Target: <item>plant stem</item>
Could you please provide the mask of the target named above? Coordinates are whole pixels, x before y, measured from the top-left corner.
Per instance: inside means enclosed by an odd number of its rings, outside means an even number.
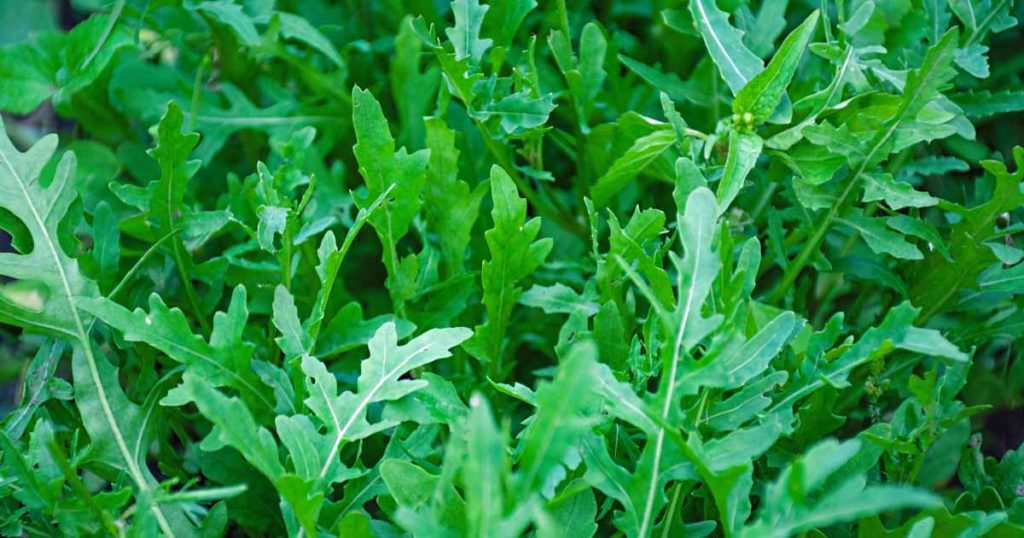
[[[906,110],[902,108],[885,132],[876,137],[870,149],[861,162],[855,173],[849,176],[846,186],[836,202],[830,209],[819,221],[814,232],[794,261],[787,269],[778,287],[768,298],[768,302],[777,304],[783,297],[799,276],[802,270],[810,260],[811,256],[817,252],[832,223],[842,212],[850,201],[851,196],[858,185],[869,164],[873,163],[876,153],[885,145],[901,123]]]
[[[204,334],[208,335],[210,331],[209,323],[200,307],[193,283],[189,274],[184,252],[184,244],[178,236],[171,239],[172,243],[172,253],[181,281],[191,308]],[[172,222],[172,228],[177,223]]]
[[[589,240],[589,233],[583,225],[546,204],[539,194],[535,191],[528,181],[523,180],[504,147],[499,145],[491,135],[490,131],[484,123],[476,122],[485,144],[497,163],[507,172],[527,200],[545,217],[549,218],[585,241]]]
[[[201,92],[204,72],[211,62],[210,55],[208,54],[203,57],[197,70],[194,82],[190,106],[190,111],[188,125],[188,131],[194,131],[195,119],[198,113],[198,109],[201,96]]]
[[[848,183],[846,188],[837,201],[830,209],[818,222],[813,233],[797,256],[784,273],[782,280],[779,285],[768,298],[767,302],[777,304],[785,295],[795,282],[804,267],[809,263],[811,256],[818,252],[819,247],[832,223],[845,207],[848,200],[854,189],[863,170],[863,166],[854,177]]]
[[[48,451],[64,476],[68,484],[98,518],[102,523],[104,528],[111,536],[116,537],[121,535],[116,524],[104,510],[97,504],[96,500],[68,462],[67,456],[54,439],[50,438],[46,444]]]

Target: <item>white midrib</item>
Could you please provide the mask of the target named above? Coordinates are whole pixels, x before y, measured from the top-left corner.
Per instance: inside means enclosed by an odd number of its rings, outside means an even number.
[[[751,398],[744,400],[740,401],[737,405],[720,411],[715,413],[710,413],[705,416],[702,422],[705,423],[710,423],[711,420],[720,416],[726,415],[743,407],[746,403],[755,398],[759,397],[763,395],[763,393],[758,394],[754,394]]]
[[[472,44],[473,38],[470,30],[471,26],[470,18],[471,14],[471,9],[467,4],[463,4],[464,8],[461,18],[465,21],[467,28],[463,35],[463,47],[468,57],[472,57],[473,53]]]
[[[661,415],[662,423],[667,419],[672,403],[678,364],[683,343],[683,334],[693,307],[692,302],[697,280],[696,272],[700,266],[701,249],[699,243],[693,252],[694,258],[694,270],[691,276],[690,286],[687,291],[685,304],[674,344],[673,356],[670,369],[666,396],[662,406]],[[655,444],[654,459],[650,478],[647,498],[645,503],[643,516],[638,536],[645,537],[653,515],[653,504],[657,491],[657,479],[659,474],[660,460],[665,438],[665,430],[663,426],[658,429]],[[698,226],[697,238],[703,237],[703,231],[700,227],[703,223]]]
[[[353,411],[345,424],[341,426],[339,418],[336,414],[333,406],[333,402],[319,382],[317,386],[327,405],[333,422],[338,431],[329,453],[318,476],[318,480],[323,480],[337,455],[344,437],[355,422],[361,416],[363,411],[383,385],[405,366],[421,353],[431,346],[427,344],[412,353],[384,375],[380,379],[363,398]],[[382,360],[385,365],[387,361],[387,348],[385,348],[385,355]]]
[[[644,411],[625,398],[617,399],[619,405],[621,405],[636,413],[638,416],[645,417]],[[599,379],[599,382],[603,388],[605,388],[608,395],[613,395],[613,388],[603,379]]]
[[[931,0],[931,9],[935,15],[932,19],[933,25],[933,29],[932,31],[934,40],[936,41],[940,38],[940,34],[939,21],[938,11],[943,8],[942,4],[946,3],[939,0]]]
[[[1022,280],[1024,280],[1024,275],[1013,275],[1013,276],[995,279],[980,283],[981,288],[990,287],[1001,284]]]
[[[783,407],[793,401],[799,399],[825,385],[827,379],[829,384],[833,384],[833,380],[855,368],[863,364],[866,361],[862,358],[855,361],[834,371],[823,374],[806,385],[799,390],[791,394],[770,408],[769,414]]]
[[[752,102],[756,102],[762,96],[767,92],[770,85],[782,75],[781,69],[771,74],[771,78],[762,86],[760,90],[755,97],[751,99]],[[773,61],[775,59],[773,56]]]
[[[772,338],[767,338],[762,345],[759,346],[756,351],[749,354],[745,360],[728,371],[726,375],[731,376],[749,364],[763,352],[772,342]],[[765,328],[772,328],[771,323]]]
[[[69,282],[54,242],[47,229],[44,221],[39,214],[27,189],[24,180],[13,166],[4,152],[0,152],[0,158],[15,179],[35,222],[44,238],[46,247],[52,257],[75,324],[78,340],[83,349],[92,380],[95,386],[102,411],[110,427],[112,434],[137,488],[141,491],[148,492],[150,488],[132,456],[124,436],[118,426],[107,398],[85,328],[77,309]],[[155,503],[151,509],[162,531],[169,536],[175,536],[160,509]]]
[[[1010,0],[1001,0],[998,4],[991,9],[981,23],[976,25],[976,27],[972,30],[972,34],[968,40],[967,46],[973,45],[979,38],[978,37],[983,32],[987,30],[992,21],[1007,3]],[[976,18],[972,6],[971,11],[972,19]]]
[[[843,85],[843,80],[849,67],[854,55],[854,50],[852,46],[848,48],[846,57],[837,74],[837,84],[831,89],[828,97],[825,102],[825,104],[822,108],[822,110],[829,105],[836,94]]]
[[[748,82],[747,78],[741,73],[737,65],[735,64],[718,37],[713,26],[711,25],[701,1],[695,1],[694,3],[700,12],[702,22],[708,29],[708,33],[712,38],[716,46],[721,52],[724,58],[730,67],[745,83]]]
[[[968,3],[968,8],[967,12],[969,21],[965,21],[969,24],[972,31],[977,31],[978,27],[976,16],[973,6]]]

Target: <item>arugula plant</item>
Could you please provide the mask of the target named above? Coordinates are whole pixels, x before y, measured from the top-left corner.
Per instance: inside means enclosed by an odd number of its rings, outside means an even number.
[[[511,0],[434,2],[250,1],[0,2],[0,408],[0,534],[7,536],[831,536],[1014,536],[1024,533],[1024,449],[1019,410],[1024,398],[1024,252],[1018,246],[1024,197],[1022,10],[1013,0],[824,0],[688,0],[646,3]]]

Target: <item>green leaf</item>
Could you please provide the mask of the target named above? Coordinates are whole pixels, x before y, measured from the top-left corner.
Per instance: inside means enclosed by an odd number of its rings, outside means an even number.
[[[1021,183],[1024,179],[1024,148],[1017,147],[1014,152],[1017,170],[1012,174],[1002,162],[986,161],[981,164],[996,179],[991,199],[970,209],[957,206],[951,208],[962,218],[951,227],[948,245],[948,256],[952,261],[947,261],[938,249],[928,254],[911,287],[911,299],[923,308],[925,319],[948,308],[961,289],[975,289],[979,274],[997,261],[992,251],[985,243],[996,236],[997,221],[1004,213],[1024,205],[1024,194],[1021,190]]]
[[[672,421],[679,413],[677,397],[681,395],[677,379],[692,348],[709,334],[722,320],[718,315],[705,318],[700,311],[722,263],[712,250],[718,215],[718,211],[713,194],[705,188],[697,188],[687,198],[685,208],[678,218],[681,242],[684,250],[684,258],[673,257],[678,275],[676,280],[678,297],[674,306],[661,304],[656,297],[649,298],[657,309],[664,329],[670,336],[661,347],[662,369],[654,414],[662,423]],[[658,514],[667,501],[664,494],[664,486],[672,476],[661,476],[665,470],[681,463],[681,454],[666,447],[668,431],[661,425],[648,441],[629,487],[633,492],[628,495],[612,495],[627,505],[631,519],[620,523],[628,530],[639,536],[646,536],[653,527]],[[627,477],[610,462],[602,447],[590,450],[590,458],[604,470],[600,475],[613,482],[624,482]],[[610,495],[606,487],[596,486]]]
[[[275,340],[287,359],[299,357],[310,352],[313,345],[313,338],[302,326],[294,300],[290,292],[284,286],[280,285],[275,289],[273,308],[273,323],[282,335]]]
[[[756,76],[764,70],[763,62],[743,44],[743,34],[729,23],[728,15],[719,9],[715,0],[692,0],[690,4],[690,13],[710,55],[730,89],[736,95]]]
[[[261,390],[261,385],[250,367],[254,346],[242,340],[242,332],[249,317],[245,287],[239,286],[233,293],[229,310],[215,314],[213,331],[209,343],[191,331],[185,314],[178,308],[168,308],[157,294],[150,295],[148,313],[140,308],[131,311],[104,297],[80,299],[79,304],[84,309],[120,332],[127,341],[145,343],[163,352],[170,358],[187,366],[188,370],[203,378],[206,383],[215,388],[226,386],[238,390],[246,401],[255,406],[263,406],[264,413],[274,407]]]
[[[603,206],[608,204],[612,198],[616,194],[638,175],[651,163],[678,141],[675,132],[670,129],[658,129],[651,133],[637,139],[628,150],[614,162],[610,168],[599,178],[590,191],[596,204]]]
[[[6,436],[15,441],[19,440],[27,428],[37,410],[50,399],[55,398],[65,399],[71,395],[61,394],[63,388],[60,384],[60,379],[54,376],[59,362],[67,348],[60,342],[46,341],[39,349],[29,364],[24,376],[25,380],[20,405],[5,417],[3,431]]]
[[[1012,2],[1008,0],[950,0],[949,6],[955,15],[959,18],[966,28],[965,36],[969,37],[970,42],[975,42],[984,37],[990,32],[999,32],[1016,25],[1017,21],[1011,13],[1012,7]]]
[[[452,0],[451,6],[455,19],[455,26],[445,30],[446,34],[450,39],[455,51],[455,60],[460,61],[468,58],[477,63],[482,59],[483,55],[491,46],[492,39],[480,39],[480,31],[484,21],[484,17],[490,6],[481,6],[478,0]]]
[[[673,259],[677,269],[676,286],[678,297],[674,309],[666,319],[666,327],[676,338],[664,348],[669,351],[665,358],[672,371],[675,364],[710,332],[719,322],[718,316],[704,317],[701,312],[701,307],[711,289],[711,283],[721,267],[721,262],[712,250],[719,210],[709,189],[697,188],[687,199],[685,208],[678,218],[681,241],[685,257]],[[675,376],[670,374],[663,383],[670,383]],[[673,359],[668,360],[669,353]]]
[[[253,102],[238,87],[226,82],[220,88],[220,93],[227,106],[220,106],[221,100],[212,95],[202,101],[192,119],[203,137],[195,153],[196,158],[207,164],[221,151],[229,139],[237,133],[249,131],[261,131],[272,137],[284,137],[301,128],[309,126],[336,122],[341,118],[333,115],[311,114],[301,114],[296,108],[296,103],[290,100],[282,99],[269,106],[262,108]],[[189,105],[189,101],[174,99],[183,106]]]
[[[369,342],[370,356],[362,362],[356,392],[345,391],[339,395],[336,378],[328,372],[323,363],[308,355],[302,358],[302,368],[309,397],[304,402],[326,428],[330,449],[321,464],[315,480],[331,484],[340,464],[339,451],[345,442],[357,441],[394,424],[387,421],[371,423],[367,420],[368,409],[374,403],[395,400],[426,386],[426,382],[418,380],[399,380],[403,375],[417,368],[451,355],[450,350],[470,337],[471,331],[465,328],[445,329],[434,329],[423,334],[404,345],[398,345],[395,325],[389,322],[383,325]]]
[[[959,33],[958,29],[954,28],[946,33],[939,42],[929,49],[920,67],[909,72],[899,108],[890,123],[890,129],[884,134],[880,134],[876,141],[876,147],[881,145],[881,141],[888,138],[893,130],[907,120],[914,117],[930,102],[940,94],[940,90],[955,76],[956,72],[953,63]]]
[[[280,207],[269,205],[265,205],[260,208],[258,216],[259,220],[257,231],[257,238],[260,248],[272,254],[278,252],[278,248],[276,242],[276,237],[283,235],[287,227],[287,223],[290,213],[290,209],[285,207]]]
[[[539,218],[526,219],[527,204],[525,199],[519,197],[516,185],[504,170],[494,165],[491,169],[490,184],[494,207],[491,213],[495,226],[485,234],[491,257],[482,264],[481,277],[484,294],[483,303],[487,312],[487,321],[475,328],[473,336],[465,345],[465,349],[480,361],[500,363],[506,344],[506,330],[514,307],[523,291],[517,283],[530,275],[542,264],[554,244],[549,237],[535,241],[540,231],[541,222]]]
[[[0,207],[8,211],[21,221],[31,235],[34,247],[28,255],[8,253],[0,254],[0,275],[19,280],[28,280],[43,286],[46,296],[37,298],[38,304],[28,305],[11,302],[7,297],[0,297],[0,322],[54,335],[74,343],[73,367],[77,402],[92,440],[100,445],[95,448],[107,464],[127,472],[140,496],[150,495],[157,484],[140,460],[141,455],[131,450],[130,440],[141,438],[145,431],[137,419],[137,409],[121,392],[114,369],[96,354],[88,334],[90,319],[78,310],[77,301],[97,295],[96,285],[81,274],[77,262],[65,253],[60,243],[58,228],[77,196],[70,181],[75,165],[74,154],[65,152],[48,186],[43,186],[39,180],[40,170],[56,149],[56,135],[47,136],[23,154],[15,149],[0,122]],[[179,516],[154,505],[150,510],[164,533],[171,534],[171,526],[180,526]]]
[[[777,371],[751,382],[744,386],[727,399],[711,404],[705,418],[709,427],[715,431],[726,432],[734,430],[764,411],[773,402],[766,394],[785,382],[788,376],[785,371]]]
[[[191,216],[184,203],[188,183],[199,168],[199,161],[187,159],[199,140],[198,133],[182,133],[184,117],[176,103],[170,102],[164,115],[155,129],[156,146],[147,152],[158,164],[160,171],[159,179],[150,185],[149,212],[155,234],[160,237],[171,233],[179,227],[179,222]],[[202,327],[206,328],[206,321],[196,295],[190,274],[193,266],[192,258],[179,234],[169,240],[171,253],[178,271],[178,275],[193,312],[198,316]]]
[[[72,98],[92,84],[101,76],[118,50],[132,45],[134,41],[124,24],[117,24],[116,17],[97,15],[76,26],[67,35],[46,31],[32,36],[29,42],[11,44],[0,49],[0,109],[17,114],[26,114],[34,110],[47,98],[53,97],[55,104],[66,114],[75,114],[71,106]]]
[[[499,119],[499,125],[506,134],[513,135],[518,135],[527,130],[541,126],[547,121],[550,114],[556,107],[553,94],[536,97],[527,89],[504,97],[499,100],[490,102],[476,109],[473,113],[473,117],[482,120]]]
[[[897,181],[890,174],[865,174],[865,190],[863,200],[867,202],[882,200],[893,210],[898,210],[908,207],[928,207],[938,204],[938,200],[930,195],[916,190],[907,183]]]
[[[99,461],[128,473],[138,491],[137,496],[143,500],[157,491],[159,486],[146,464],[146,450],[152,440],[151,421],[159,420],[158,413],[139,407],[129,400],[120,387],[116,371],[103,356],[97,356],[94,351],[76,344],[72,360],[72,367],[75,390],[75,399],[82,417],[84,427],[92,441],[92,450]],[[192,526],[177,507],[152,504],[147,510],[156,521],[160,531],[168,535],[191,534]]]
[[[987,78],[990,74],[987,55],[988,47],[976,44],[963,48],[958,49],[955,58],[956,65],[976,78]]]
[[[668,95],[673,101],[680,102],[687,101],[702,105],[708,104],[712,98],[707,95],[691,81],[685,82],[673,73],[665,73],[655,68],[620,54],[617,59],[628,69],[660,91]]]
[[[1017,265],[1008,269],[998,266],[992,268],[979,275],[978,282],[979,288],[984,291],[999,292],[1017,294],[1024,293],[1024,265]]]
[[[873,218],[860,215],[853,215],[841,221],[854,230],[856,234],[864,240],[872,251],[881,254],[887,254],[900,259],[919,260],[924,257],[917,247],[907,242],[903,237],[886,226],[886,222],[879,218]]]
[[[598,312],[598,305],[593,301],[594,297],[585,291],[582,295],[561,283],[550,286],[535,285],[525,292],[520,298],[520,303],[529,306],[540,308],[546,313],[551,314],[556,313],[571,314],[578,311],[588,317],[594,315]]]
[[[311,345],[319,347],[321,326],[326,316],[326,311],[342,265],[359,232],[368,220],[383,204],[391,191],[390,187],[368,206],[359,210],[340,247],[338,247],[333,232],[329,231],[324,235],[317,253],[319,262],[315,269],[321,285],[309,317],[303,323],[303,327],[312,341]],[[357,303],[351,303],[356,308],[354,320],[342,315],[350,305],[346,305],[330,322],[330,335],[344,338],[351,329],[358,334],[358,328],[362,321],[362,313]],[[366,343],[378,323],[359,343]],[[337,325],[347,321],[356,322],[352,325]]]
[[[756,333],[740,345],[726,350],[707,365],[692,372],[687,372],[677,382],[683,392],[693,393],[696,384],[712,387],[731,389],[743,386],[766,370],[771,360],[775,358],[799,326],[792,312],[782,312],[766,324]]]
[[[203,415],[215,425],[214,429],[203,442],[207,450],[216,450],[223,446],[231,446],[240,452],[246,460],[271,481],[275,481],[284,476],[285,471],[279,459],[277,443],[270,431],[257,423],[242,400],[224,395],[201,377],[187,371],[182,377],[182,383],[170,391],[160,402],[165,406],[179,406],[191,402],[195,404]]]
[[[964,111],[969,118],[976,119],[981,119],[1000,114],[1016,112],[1024,110],[1024,90],[1007,90],[998,92],[982,91],[956,94],[951,97]]]
[[[190,0],[185,2],[0,0],[0,293],[0,390],[9,406],[0,423],[0,536],[58,536],[565,536],[1016,536],[1024,529],[1022,450],[1006,451],[1004,423],[1024,391],[1024,364],[1011,351],[1024,330],[1023,149],[1013,147],[1024,103],[1017,81],[1018,6],[1010,0],[956,0],[603,2],[476,0],[359,3]]]
[[[323,54],[340,69],[345,69],[346,65],[334,45],[314,26],[305,18],[294,14],[283,12],[278,12],[274,15],[280,20],[282,36],[302,42]]]
[[[243,11],[243,7],[228,0],[207,0],[196,5],[194,9],[206,15],[232,29],[242,44],[249,46],[255,46],[260,44],[260,36],[251,17]]]
[[[16,114],[26,114],[32,111],[55,92],[58,84],[55,76],[60,66],[58,53],[63,45],[64,35],[47,32],[37,35],[33,41],[8,45],[0,49],[0,109]]]
[[[39,179],[41,169],[54,153],[57,143],[56,135],[45,137],[24,153],[19,152],[3,133],[0,137],[0,207],[9,212],[24,226],[32,239],[33,249],[28,254],[0,253],[0,275],[39,286],[41,290],[22,297],[0,295],[0,321],[32,331],[43,332],[81,343],[88,341],[85,329],[88,319],[78,312],[74,303],[76,297],[89,297],[97,294],[96,285],[82,274],[76,261],[67,255],[61,246],[58,227],[77,196],[71,179],[75,166],[74,153],[64,153],[49,185],[44,188]]]
[[[105,201],[101,201],[96,208],[94,215],[93,230],[94,247],[93,252],[93,260],[100,273],[99,280],[103,288],[108,290],[113,287],[114,277],[119,273],[120,257],[120,235],[119,222],[110,205]]]
[[[778,106],[793,77],[805,49],[816,28],[819,15],[815,10],[803,23],[787,36],[767,67],[755,76],[738,91],[733,102],[733,109],[736,114],[752,114],[754,124],[760,124],[767,120]]]
[[[745,36],[753,52],[760,57],[765,57],[774,47],[774,42],[786,28],[787,24],[785,13],[789,0],[768,0],[762,4],[753,22],[752,28],[757,28],[757,32],[750,33]]]
[[[133,46],[136,42],[125,24],[119,24],[116,17],[104,15],[97,15],[72,29],[67,35],[62,53],[62,64],[57,76],[60,83],[60,89],[54,97],[55,104],[60,108],[64,109],[71,106],[73,97],[99,79],[120,49]]]
[[[490,406],[480,395],[474,395],[470,401],[471,410],[465,426],[465,438],[459,441],[465,443],[465,461],[462,471],[462,480],[466,490],[467,506],[467,529],[471,535],[487,536],[501,528],[501,517],[504,511],[505,485],[502,477],[506,474],[507,460],[503,438],[495,425]]]
[[[787,536],[807,530],[849,521],[898,508],[929,508],[941,505],[941,501],[929,492],[902,486],[880,485],[867,485],[866,476],[841,477],[841,482],[830,491],[824,492],[812,501],[810,497],[826,478],[834,473],[855,454],[860,445],[856,439],[840,444],[829,439],[813,447],[782,472],[778,480],[769,486],[766,499],[771,499],[760,509],[758,519],[740,532],[739,536]]]
[[[393,98],[402,128],[400,139],[407,146],[416,147],[423,146],[426,128],[431,120],[424,121],[424,116],[428,115],[436,95],[436,91],[440,84],[439,70],[436,65],[422,66],[421,60],[423,44],[414,31],[411,16],[407,16],[399,26],[399,31],[395,38],[395,51],[390,77]],[[437,150],[432,149],[430,156],[434,158]],[[428,179],[427,186],[432,183]]]
[[[827,364],[810,366],[800,371],[798,376],[792,380],[782,397],[777,399],[772,409],[781,409],[827,385],[840,388],[848,386],[848,378],[853,370],[889,353],[895,347],[900,346],[911,332],[913,322],[919,312],[909,302],[905,302],[890,310],[878,326],[867,330],[855,344],[843,349],[840,355]]]
[[[593,427],[593,420],[586,415],[594,408],[596,394],[591,390],[595,383],[596,347],[591,344],[579,344],[571,349],[560,365],[553,381],[537,389],[537,411],[524,433],[522,449],[513,486],[517,499],[522,500],[538,492],[550,497],[565,473],[563,466],[579,441]]]
[[[364,319],[363,310],[359,303],[351,302],[342,307],[334,316],[326,328],[323,338],[319,340],[316,355],[320,357],[332,356],[366,344],[379,329],[386,323],[394,323],[400,339],[411,335],[415,329],[415,325],[410,322],[388,314],[373,317],[369,319]]]
[[[353,151],[359,164],[359,170],[366,184],[367,197],[354,197],[360,208],[368,208],[374,200],[391,188],[393,199],[369,217],[369,223],[376,231],[383,247],[383,259],[388,276],[388,287],[392,292],[396,305],[401,305],[405,298],[398,290],[399,266],[400,261],[397,252],[397,242],[408,233],[410,224],[422,205],[421,196],[430,152],[423,150],[409,154],[404,147],[395,152],[395,143],[379,103],[369,91],[355,87],[352,94],[353,108],[353,120],[357,141]]]
[[[729,152],[727,157],[724,171],[716,192],[716,196],[720,212],[725,212],[742,189],[745,181],[750,172],[754,168],[763,146],[763,140],[755,134],[733,130],[730,134],[729,141]]]
[[[568,37],[558,31],[553,31],[548,40],[559,68],[566,80],[576,112],[578,123],[584,131],[588,130],[588,118],[592,112],[607,75],[604,65],[608,46],[604,33],[598,24],[591,22],[583,27],[579,43],[579,55],[578,59],[572,54],[572,46],[568,41]]]
[[[197,133],[183,133],[184,117],[176,103],[172,102],[167,104],[167,110],[157,127],[155,134],[157,145],[147,153],[157,162],[160,169],[160,180],[154,184],[149,204],[157,234],[165,234],[176,226],[179,219],[183,217],[185,195],[189,181],[198,169],[199,161],[189,159],[189,155],[195,148],[200,138]]]
[[[595,496],[591,488],[583,486],[576,488],[569,486],[566,494],[551,501],[546,507],[550,519],[543,519],[538,522],[538,536],[543,537],[576,536],[594,536],[599,527],[597,522],[598,508]]]
[[[481,202],[487,191],[487,185],[482,182],[471,189],[468,183],[459,179],[459,152],[456,146],[456,134],[439,118],[426,119],[426,142],[431,151],[424,192],[424,209],[439,237],[448,275],[452,276],[462,273],[472,230],[478,216]]]
[[[389,459],[381,462],[381,475],[389,490],[399,505],[416,505],[428,502],[431,498],[438,483],[438,478],[409,462],[397,459]]]
[[[484,28],[487,34],[496,37],[494,45],[508,49],[513,43],[514,38],[528,14],[537,6],[536,0],[493,0],[487,3],[488,15],[484,20]]]
[[[161,402],[167,406],[180,406],[193,401],[204,416],[214,424],[214,428],[199,447],[212,452],[228,445],[237,450],[248,462],[273,483],[286,504],[285,514],[292,513],[299,520],[304,532],[316,533],[316,522],[323,500],[323,493],[315,490],[313,486],[320,463],[330,450],[330,442],[324,437],[318,435],[315,428],[306,416],[298,415],[291,417],[279,416],[275,423],[298,474],[288,473],[280,461],[277,442],[269,429],[257,423],[245,404],[237,398],[226,396],[202,379],[187,371],[182,378],[182,384],[170,392]],[[337,470],[331,477],[331,481],[353,477]],[[311,459],[305,459],[309,451],[316,455]]]

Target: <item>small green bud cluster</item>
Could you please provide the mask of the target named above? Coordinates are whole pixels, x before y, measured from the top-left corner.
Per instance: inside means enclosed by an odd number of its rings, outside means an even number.
[[[732,122],[734,127],[739,130],[752,131],[755,126],[755,119],[752,113],[748,112],[741,113],[734,113],[732,116]]]

